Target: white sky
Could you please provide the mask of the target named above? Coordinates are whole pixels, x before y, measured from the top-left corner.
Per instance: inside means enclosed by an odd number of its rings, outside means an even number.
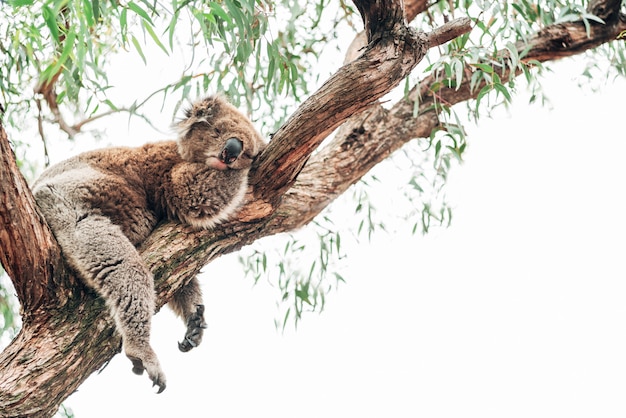
[[[284,335],[275,330],[277,292],[262,281],[255,288],[233,255],[224,257],[206,267],[202,280],[209,325],[202,346],[185,354],[176,349],[185,327],[165,308],[154,319],[153,344],[169,381],[165,393],[155,395],[147,377],[133,376],[129,360],[119,354],[102,373],[91,376],[66,403],[78,417],[144,416],[243,417],[482,417],[622,417],[626,415],[626,269],[624,265],[626,150],[623,98],[626,84],[622,79],[607,85],[596,95],[579,89],[576,78],[582,67],[571,60],[559,63],[543,84],[554,110],[526,105],[528,97],[518,96],[509,112],[498,110],[492,119],[482,118],[478,126],[468,125],[470,145],[463,165],[453,169],[446,192],[455,209],[452,227],[423,236],[406,233],[378,234],[372,242],[350,249],[345,284],[331,296],[323,314],[306,316],[295,332],[289,325]],[[382,193],[402,185],[382,185]]]

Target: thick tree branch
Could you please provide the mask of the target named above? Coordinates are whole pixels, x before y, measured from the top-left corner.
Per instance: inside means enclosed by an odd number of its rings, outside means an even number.
[[[11,277],[25,315],[29,315],[52,297],[53,279],[63,271],[60,251],[47,225],[39,213],[33,197],[27,184],[18,168],[6,134],[0,121],[0,203],[0,252],[0,260],[7,273]]]

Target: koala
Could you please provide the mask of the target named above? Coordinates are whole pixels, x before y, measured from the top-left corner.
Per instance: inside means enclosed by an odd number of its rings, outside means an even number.
[[[249,120],[221,96],[210,96],[193,104],[182,120],[175,124],[179,139],[146,144],[138,148],[122,147],[100,149],[78,155],[45,170],[32,188],[37,203],[56,238],[68,263],[83,281],[104,299],[122,337],[125,354],[131,360],[134,374],[142,374],[144,369],[160,393],[166,388],[166,379],[150,343],[151,318],[155,311],[155,297],[153,277],[135,248],[147,238],[159,222],[165,219],[176,220],[196,228],[212,228],[235,213],[242,202],[247,188],[248,173],[253,161],[266,145]],[[187,328],[179,349],[185,353],[200,343],[206,326],[200,288],[197,278],[193,279],[177,292],[169,303],[173,311],[184,320]]]

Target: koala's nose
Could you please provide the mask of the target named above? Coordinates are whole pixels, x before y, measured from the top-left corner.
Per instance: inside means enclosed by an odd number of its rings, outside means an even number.
[[[243,150],[243,145],[242,141],[236,138],[231,138],[226,141],[225,146],[220,154],[220,160],[226,164],[229,164],[235,161]]]

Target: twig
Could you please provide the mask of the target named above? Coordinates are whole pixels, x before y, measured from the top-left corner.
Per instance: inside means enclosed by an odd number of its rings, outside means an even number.
[[[43,124],[43,119],[42,110],[41,99],[36,99],[36,103],[38,111],[37,121],[38,123],[38,129],[40,136],[42,140],[44,151],[44,161],[45,167],[48,167],[50,162],[49,157],[46,138],[44,133]]]
[[[464,34],[469,32],[472,30],[471,19],[467,17],[463,17],[461,18],[455,19],[433,30],[432,32],[428,33],[429,45],[430,48],[441,45]]]
[[[89,117],[75,124],[71,127],[75,132],[80,132],[83,126],[91,122],[93,122],[99,119],[116,113],[123,112],[127,112],[132,113],[131,109],[125,108],[121,108],[117,109],[112,109],[103,113]]]

